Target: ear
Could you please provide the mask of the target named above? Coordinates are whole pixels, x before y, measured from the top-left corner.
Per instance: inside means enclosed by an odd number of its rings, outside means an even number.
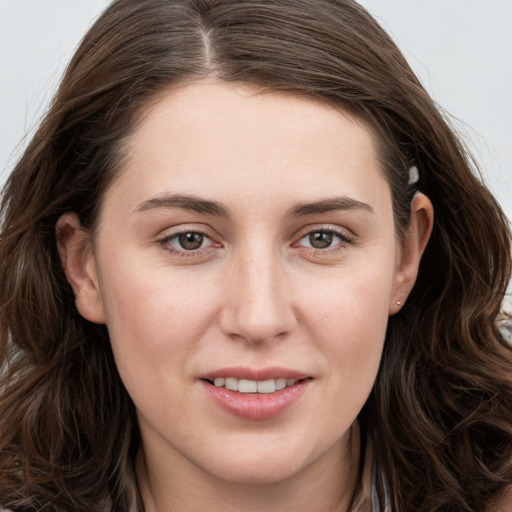
[[[84,318],[94,323],[105,323],[106,320],[93,251],[87,234],[75,213],[66,213],[60,217],[56,225],[58,248],[62,265],[68,281],[72,287],[75,294],[77,309]]]
[[[410,293],[413,287],[417,277],[420,261],[431,234],[433,226],[434,213],[432,204],[428,197],[421,193],[417,193],[413,199],[411,206],[411,214],[409,227],[403,237],[399,244],[397,267],[394,278],[393,292],[390,303],[389,312],[390,315],[397,313],[402,307]]]

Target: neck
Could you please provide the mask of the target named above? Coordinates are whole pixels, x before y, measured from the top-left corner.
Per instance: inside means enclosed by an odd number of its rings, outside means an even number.
[[[275,512],[312,512],[349,512],[359,477],[360,447],[359,427],[354,426],[348,436],[341,441],[339,448],[319,457],[316,461],[292,476],[281,481],[260,483],[227,481],[210,474],[206,474],[199,468],[193,465],[170,463],[151,456],[150,450],[141,448],[137,460],[137,475],[145,512],[202,512],[206,509],[210,512],[224,512],[228,510],[243,510],[249,512],[268,510]]]

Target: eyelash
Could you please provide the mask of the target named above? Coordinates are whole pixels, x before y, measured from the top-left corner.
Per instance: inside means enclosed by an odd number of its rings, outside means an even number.
[[[308,251],[314,256],[331,256],[344,249],[348,246],[354,243],[354,240],[346,231],[335,229],[331,227],[321,227],[314,229],[309,229],[301,234],[297,242],[294,243],[293,246],[300,247]],[[339,239],[338,243],[325,248],[317,248],[310,246],[299,245],[299,242],[315,234],[331,235]]]
[[[208,246],[199,248],[194,250],[188,250],[184,248],[180,249],[176,248],[172,245],[172,241],[179,239],[180,236],[192,234],[203,236],[203,241],[208,240],[215,245],[220,246],[220,244],[214,242],[210,236],[204,231],[197,229],[186,229],[161,238],[157,240],[160,246],[166,251],[179,257],[192,257],[201,255],[213,247]]]
[[[292,247],[298,247],[305,251],[307,251],[314,256],[323,256],[332,255],[341,250],[354,243],[353,238],[344,231],[335,229],[331,227],[310,229],[301,233],[297,241],[292,244]],[[161,238],[156,241],[163,249],[172,254],[181,257],[192,257],[202,255],[213,248],[222,246],[217,243],[204,231],[197,229],[186,229]],[[202,244],[208,239],[211,245],[192,250],[188,250],[184,248],[179,249],[172,246],[172,241],[177,240],[181,236],[190,234],[203,236]],[[340,239],[339,242],[332,246],[324,248],[316,248],[311,246],[305,246],[300,244],[301,241],[315,234],[331,235]]]

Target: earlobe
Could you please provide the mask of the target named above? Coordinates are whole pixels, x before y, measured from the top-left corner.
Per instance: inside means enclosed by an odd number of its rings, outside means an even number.
[[[102,298],[99,284],[94,255],[86,233],[75,213],[66,213],[60,217],[56,225],[58,248],[62,265],[68,281],[72,287],[75,294],[77,308],[82,316],[93,323],[105,323],[106,321]]]
[[[395,273],[395,280],[393,292],[390,303],[389,312],[390,315],[397,313],[403,306],[415,283],[417,277],[420,261],[429,239],[432,231],[434,218],[434,213],[432,204],[428,197],[421,193],[417,193],[414,198],[411,205],[411,214],[409,227],[402,239],[400,244],[399,259],[397,269]]]

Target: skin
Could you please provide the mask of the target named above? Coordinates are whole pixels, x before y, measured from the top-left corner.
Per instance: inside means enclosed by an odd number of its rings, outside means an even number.
[[[94,244],[90,245],[75,214],[67,213],[59,221],[62,263],[76,294],[79,311],[86,319],[107,325],[120,375],[136,406],[142,438],[137,468],[146,511],[348,511],[355,488],[359,463],[359,439],[356,419],[370,392],[377,373],[389,315],[397,313],[413,287],[420,259],[432,228],[432,205],[421,193],[412,202],[410,231],[400,241],[395,234],[390,188],[379,166],[372,131],[352,116],[315,101],[279,93],[260,93],[246,85],[204,81],[173,89],[160,96],[146,111],[127,144],[127,162],[104,198]],[[283,413],[267,420],[251,420],[234,416],[213,403],[198,375],[232,366],[290,368],[311,377],[303,396]],[[178,233],[204,233],[200,250],[186,250],[180,244]],[[215,202],[220,211],[200,211],[185,196]],[[327,244],[321,248],[312,234]]]

